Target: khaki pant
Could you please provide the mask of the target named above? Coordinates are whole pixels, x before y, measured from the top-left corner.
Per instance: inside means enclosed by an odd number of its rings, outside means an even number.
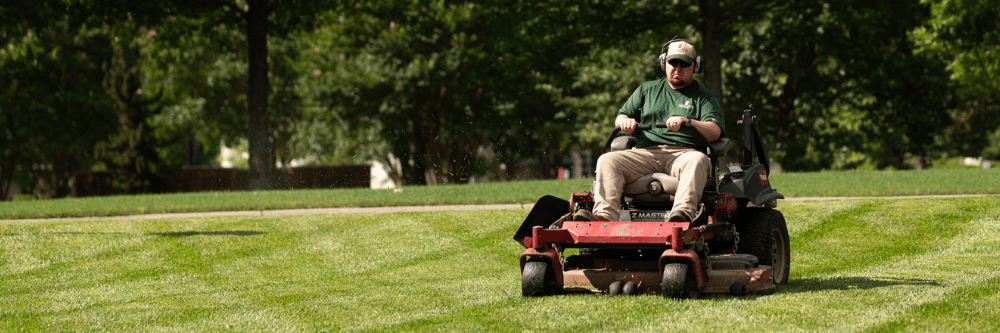
[[[594,192],[595,200],[594,213],[612,221],[619,220],[623,185],[647,174],[661,172],[678,178],[679,182],[672,210],[679,210],[694,218],[703,191],[706,185],[712,162],[706,154],[691,148],[661,145],[652,147],[637,148],[606,153],[598,158]]]

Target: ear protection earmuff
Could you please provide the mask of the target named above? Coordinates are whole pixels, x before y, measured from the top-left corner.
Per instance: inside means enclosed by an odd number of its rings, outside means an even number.
[[[661,71],[665,71],[667,52],[671,44],[677,42],[683,42],[688,44],[693,47],[693,44],[688,41],[684,39],[678,38],[676,36],[661,47],[661,52],[658,58],[659,68],[660,66]],[[696,56],[693,63],[694,69],[694,73],[703,73],[703,68],[702,63],[703,59],[701,56]]]

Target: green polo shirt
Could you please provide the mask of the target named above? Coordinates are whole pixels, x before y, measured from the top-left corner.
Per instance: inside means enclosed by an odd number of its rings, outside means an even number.
[[[674,116],[687,117],[702,121],[713,122],[722,130],[720,138],[725,136],[725,119],[720,105],[712,92],[695,80],[680,90],[675,90],[670,87],[667,78],[647,82],[638,87],[619,112],[633,119],[637,119],[638,123],[654,125],[658,122],[666,122],[669,117]],[[655,128],[651,130],[634,132],[637,139],[636,147],[641,148],[659,145],[667,145],[697,148],[701,145],[688,128],[676,132],[663,128]]]

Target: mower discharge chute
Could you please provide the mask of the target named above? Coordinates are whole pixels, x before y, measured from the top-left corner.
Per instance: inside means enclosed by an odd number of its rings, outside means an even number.
[[[622,201],[622,214],[619,221],[572,221],[571,217],[576,210],[593,210],[594,201],[593,193],[573,193],[568,201],[552,196],[540,197],[514,236],[514,240],[526,247],[520,259],[523,296],[541,296],[569,292],[604,292],[614,295],[631,295],[643,293],[658,293],[669,298],[694,298],[703,293],[770,294],[789,279],[790,257],[787,227],[782,214],[775,209],[777,199],[785,198],[771,187],[768,177],[770,169],[751,106],[738,123],[744,127],[744,151],[742,164],[730,166],[727,175],[719,177],[719,163],[733,144],[726,138],[710,143],[695,130],[691,131],[700,138],[712,163],[709,181],[702,196],[697,216],[687,222],[667,222],[677,179],[662,173],[646,175],[625,186]],[[605,142],[605,151],[627,149],[634,145],[635,137],[618,136],[620,129],[616,127]],[[563,257],[565,248],[579,248],[579,254]],[[651,125],[639,125],[635,130],[649,130]]]

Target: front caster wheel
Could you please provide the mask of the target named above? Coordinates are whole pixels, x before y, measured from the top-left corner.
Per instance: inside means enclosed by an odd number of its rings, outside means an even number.
[[[665,298],[683,299],[688,298],[697,298],[698,291],[695,288],[695,283],[693,274],[689,269],[687,264],[677,263],[674,263],[665,265],[662,277],[662,293]]]
[[[549,262],[541,261],[531,261],[526,263],[522,271],[522,296],[544,296],[554,294],[556,289],[554,273]]]

